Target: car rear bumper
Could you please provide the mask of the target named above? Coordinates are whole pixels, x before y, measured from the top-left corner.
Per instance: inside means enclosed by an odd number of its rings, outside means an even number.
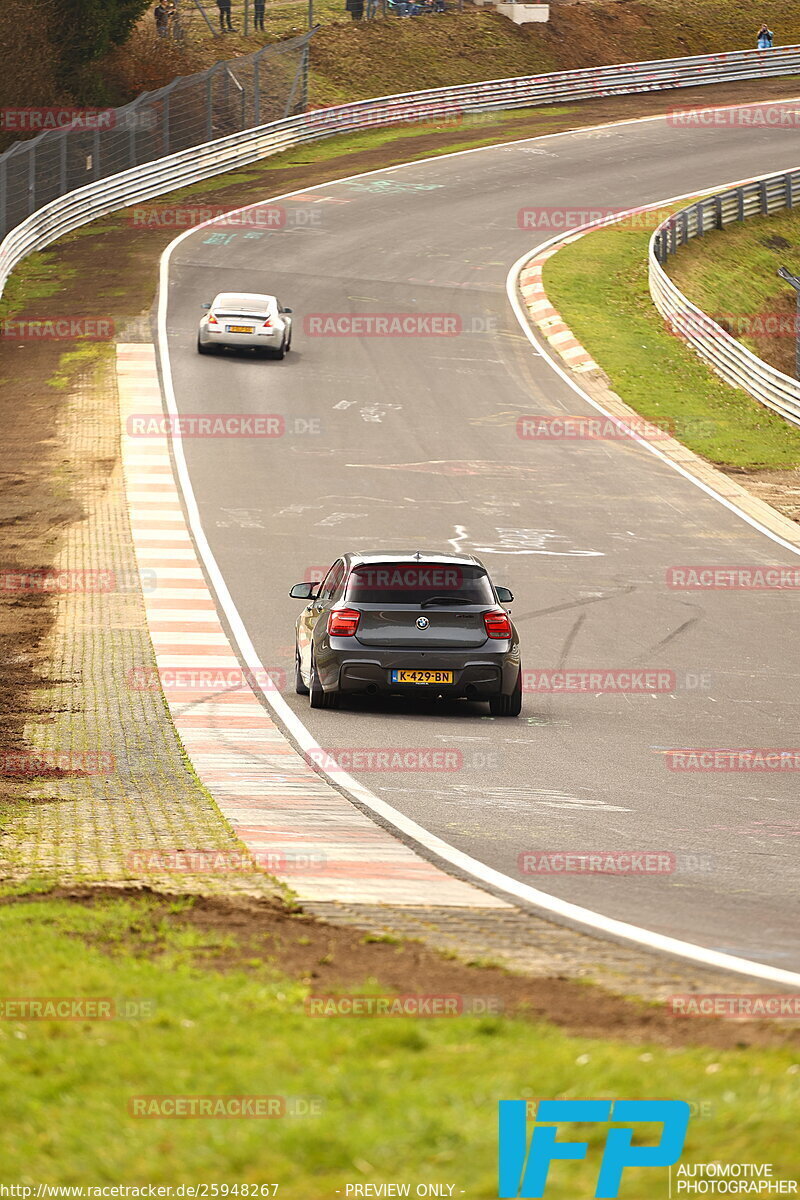
[[[222,332],[212,332],[205,328],[201,328],[199,335],[200,344],[206,346],[213,345],[239,347],[273,348],[280,345],[280,332],[275,329],[263,333],[245,334],[235,334]]]
[[[499,694],[510,694],[515,687],[520,667],[517,647],[501,651],[427,652],[381,651],[365,651],[358,654],[330,647],[329,652],[318,657],[317,664],[323,688],[349,694],[365,693],[370,694],[423,696],[427,694],[476,699],[486,699]],[[403,684],[391,681],[391,671],[400,669],[421,669],[453,672],[453,683],[417,684]]]

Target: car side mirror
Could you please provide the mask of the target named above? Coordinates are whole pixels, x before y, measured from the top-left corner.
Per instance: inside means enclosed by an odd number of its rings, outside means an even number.
[[[497,586],[496,591],[499,602],[504,603],[509,603],[513,602],[514,598],[513,594],[510,589],[503,587]]]
[[[303,582],[294,585],[289,592],[290,597],[298,599],[311,599],[315,598],[317,589],[319,585],[311,582]]]
[[[292,314],[293,312],[294,311],[290,308],[286,307],[281,310],[284,314]]]
[[[202,309],[207,311],[211,309],[211,304],[209,303],[203,303],[201,306]]]

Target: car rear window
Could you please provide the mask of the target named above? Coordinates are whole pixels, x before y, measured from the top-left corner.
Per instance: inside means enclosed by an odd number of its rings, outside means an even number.
[[[348,601],[366,603],[415,605],[435,597],[441,597],[453,603],[494,604],[495,599],[488,576],[482,568],[468,564],[377,562],[364,564],[353,569],[348,582],[346,596]]]

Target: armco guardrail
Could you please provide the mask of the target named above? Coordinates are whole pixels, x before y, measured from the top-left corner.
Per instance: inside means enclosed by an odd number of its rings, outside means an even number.
[[[672,215],[659,225],[651,239],[649,251],[649,283],[652,299],[672,332],[684,339],[729,384],[743,389],[761,403],[777,412],[793,424],[800,426],[800,381],[784,374],[759,358],[683,295],[662,267],[672,253],[691,239],[753,216],[770,214],[800,203],[800,171],[792,171],[753,181],[704,198]]]
[[[588,68],[575,71],[492,81],[379,98],[301,114],[226,136],[93,182],[50,201],[13,228],[0,245],[0,289],[10,272],[27,254],[42,248],[67,232],[115,210],[253,162],[296,145],[345,132],[446,117],[466,118],[470,114],[597,97],[672,89],[800,72],[800,45],[764,52],[752,51]]]

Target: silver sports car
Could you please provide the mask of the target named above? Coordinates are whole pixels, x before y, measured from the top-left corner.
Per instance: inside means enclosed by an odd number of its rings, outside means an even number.
[[[200,321],[197,342],[198,353],[207,354],[224,347],[260,350],[276,358],[282,358],[291,347],[292,327],[291,309],[283,307],[276,297],[264,294],[227,292],[218,294],[212,302],[203,306],[207,310]]]

